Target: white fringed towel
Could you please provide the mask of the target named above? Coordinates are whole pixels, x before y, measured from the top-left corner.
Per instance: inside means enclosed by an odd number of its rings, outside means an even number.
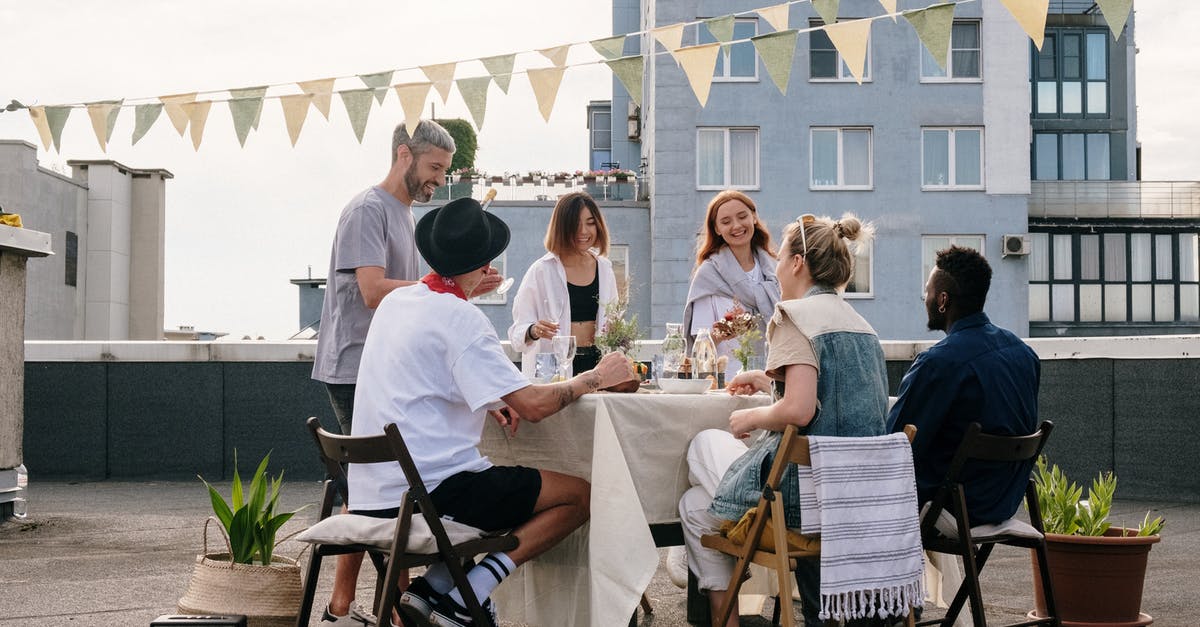
[[[800,502],[802,513],[802,533],[821,535],[821,620],[839,620],[906,615],[910,608],[923,602],[923,557],[910,440],[902,433],[883,436],[858,438],[809,436],[812,467],[799,467]]]

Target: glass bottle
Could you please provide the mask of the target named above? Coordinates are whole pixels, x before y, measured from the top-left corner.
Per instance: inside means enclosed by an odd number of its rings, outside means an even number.
[[[666,323],[667,332],[662,342],[661,349],[663,357],[663,376],[667,378],[676,378],[686,355],[686,341],[683,335],[681,323]]]
[[[692,358],[694,377],[702,379],[715,376],[717,353],[715,344],[711,337],[709,328],[703,328],[698,331],[694,341]]]
[[[12,516],[22,521],[28,517],[28,475],[25,465],[21,464],[15,470],[17,486],[17,492],[12,502]]]

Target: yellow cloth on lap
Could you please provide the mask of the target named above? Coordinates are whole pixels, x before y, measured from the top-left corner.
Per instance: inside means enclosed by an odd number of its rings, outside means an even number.
[[[754,516],[757,512],[757,507],[752,507],[737,521],[727,521],[723,523],[720,531],[722,535],[738,545],[744,544],[750,531]],[[796,531],[789,528],[786,532],[786,540],[788,551],[810,551],[819,549],[820,545],[819,539],[805,536]],[[773,519],[768,519],[759,542],[760,549],[767,551],[775,551],[773,523]]]

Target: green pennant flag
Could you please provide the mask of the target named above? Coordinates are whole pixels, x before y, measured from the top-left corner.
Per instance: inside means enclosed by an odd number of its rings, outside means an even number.
[[[376,89],[369,88],[367,89],[347,90],[338,92],[342,100],[353,129],[360,144],[362,143],[367,122],[371,108],[371,101]]]
[[[247,88],[230,90],[231,98],[236,100],[249,99],[257,99],[257,103],[254,114],[251,126],[252,130],[258,130],[261,117],[262,106],[262,102],[268,88],[265,86]]]
[[[503,93],[507,94],[511,81],[516,55],[515,54],[503,55],[479,59]]]
[[[477,130],[481,130],[484,119],[488,89],[492,80],[490,76],[477,77],[458,79],[456,83],[475,124]]]
[[[44,110],[51,133],[53,145],[56,152],[60,152],[60,144],[61,134],[67,120],[72,110],[72,107],[66,106],[47,106]]]
[[[144,104],[135,106],[135,128],[132,137],[132,145],[135,145],[150,129],[162,113],[163,107],[162,103],[154,103],[152,104]]]
[[[590,43],[595,50],[605,59],[609,61],[620,58],[623,54],[626,35],[619,35],[609,38],[591,41]]]
[[[606,61],[606,63],[627,90],[632,100],[640,106],[642,102],[643,91],[644,57],[637,55]]]
[[[358,76],[366,86],[375,89],[374,95],[378,103],[382,105],[386,96],[387,89],[390,85],[394,71],[388,71],[373,74],[359,75]]]
[[[832,24],[837,22],[837,18],[839,7],[839,0],[811,0],[812,7],[819,15],[825,24]]]
[[[261,107],[262,102],[261,98],[235,98],[228,101],[228,106],[232,117],[236,135],[240,146],[244,147],[245,142]]]
[[[792,29],[779,32],[758,36],[751,38],[757,52],[763,61],[769,75],[782,94],[786,95],[794,56],[795,47],[799,31]]]
[[[734,15],[727,15],[725,16],[704,20],[705,25],[716,40],[723,43],[731,41],[733,37],[734,27]]]
[[[1133,0],[1095,0],[1101,10],[1102,14],[1112,33],[1114,41],[1118,39],[1123,31],[1132,7]]]
[[[941,68],[945,69],[948,58],[955,3],[944,3],[927,7],[923,9],[903,12],[904,17],[912,24],[920,40]]]

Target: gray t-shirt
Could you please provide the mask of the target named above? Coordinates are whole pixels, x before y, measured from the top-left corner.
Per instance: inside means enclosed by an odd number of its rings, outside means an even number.
[[[417,281],[419,260],[414,237],[415,222],[411,209],[387,191],[375,186],[354,197],[343,210],[338,225],[332,250],[312,378],[326,383],[353,384],[356,380],[363,346],[374,311],[366,307],[357,283],[355,271],[358,267],[383,266],[386,279]]]

